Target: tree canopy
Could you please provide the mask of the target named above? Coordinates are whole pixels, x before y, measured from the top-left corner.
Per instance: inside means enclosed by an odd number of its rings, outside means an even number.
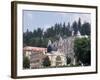
[[[47,47],[48,40],[50,39],[51,41],[55,41],[59,39],[60,35],[63,39],[63,37],[66,38],[70,36],[72,36],[72,31],[74,31],[74,35],[76,35],[79,30],[82,36],[83,35],[90,35],[91,30],[90,29],[91,26],[90,23],[86,22],[85,21],[82,25],[81,20],[81,19],[80,17],[78,21],[74,21],[71,25],[69,21],[67,24],[64,22],[60,23],[56,23],[50,27],[45,30],[44,30],[40,27],[36,29],[32,30],[34,31],[29,31],[28,28],[26,32],[23,32],[23,42],[24,46],[32,46],[43,47]],[[45,26],[44,27],[45,29]]]
[[[77,38],[75,41],[74,49],[75,53],[75,55],[77,58],[77,62],[81,61],[84,65],[90,65],[91,63],[91,52],[90,48],[91,50],[90,45],[90,41],[91,43],[90,38]]]

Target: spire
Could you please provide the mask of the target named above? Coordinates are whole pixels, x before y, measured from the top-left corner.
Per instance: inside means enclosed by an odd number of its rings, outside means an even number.
[[[60,35],[59,41],[62,42],[62,37]]]
[[[77,36],[81,36],[81,34],[79,30],[77,32]]]
[[[51,52],[52,50],[52,43],[50,39],[48,42],[47,48],[47,52]]]
[[[48,46],[51,46],[52,44],[51,40],[48,41]]]
[[[72,36],[74,36],[74,31],[72,31]]]
[[[60,35],[58,47],[59,46],[60,48],[63,44],[63,40],[61,36]]]

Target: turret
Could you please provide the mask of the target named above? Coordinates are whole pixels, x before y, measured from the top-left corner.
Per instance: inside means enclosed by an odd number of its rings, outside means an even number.
[[[74,36],[74,31],[72,31],[72,36]]]
[[[48,41],[47,52],[51,52],[52,50],[52,44],[51,40]]]
[[[82,37],[80,31],[78,29],[77,34],[76,36],[80,38]]]
[[[77,36],[81,36],[81,34],[79,30],[77,32]]]

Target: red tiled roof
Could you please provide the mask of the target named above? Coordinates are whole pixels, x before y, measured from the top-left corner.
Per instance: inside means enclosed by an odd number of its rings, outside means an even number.
[[[40,52],[47,51],[47,48],[37,47],[35,47],[27,46],[22,49],[25,51],[31,51]]]

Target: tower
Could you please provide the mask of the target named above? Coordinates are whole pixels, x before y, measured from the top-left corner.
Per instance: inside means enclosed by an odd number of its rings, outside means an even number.
[[[52,50],[52,43],[50,39],[48,42],[47,48],[47,52],[51,52]]]
[[[72,36],[74,36],[74,31],[72,31]]]
[[[63,41],[62,37],[59,38],[58,47],[58,51],[60,52],[64,52],[64,44],[63,46],[64,40]]]
[[[76,37],[81,38],[82,38],[80,31],[78,29]]]
[[[81,34],[79,30],[77,32],[77,36],[81,36]]]

